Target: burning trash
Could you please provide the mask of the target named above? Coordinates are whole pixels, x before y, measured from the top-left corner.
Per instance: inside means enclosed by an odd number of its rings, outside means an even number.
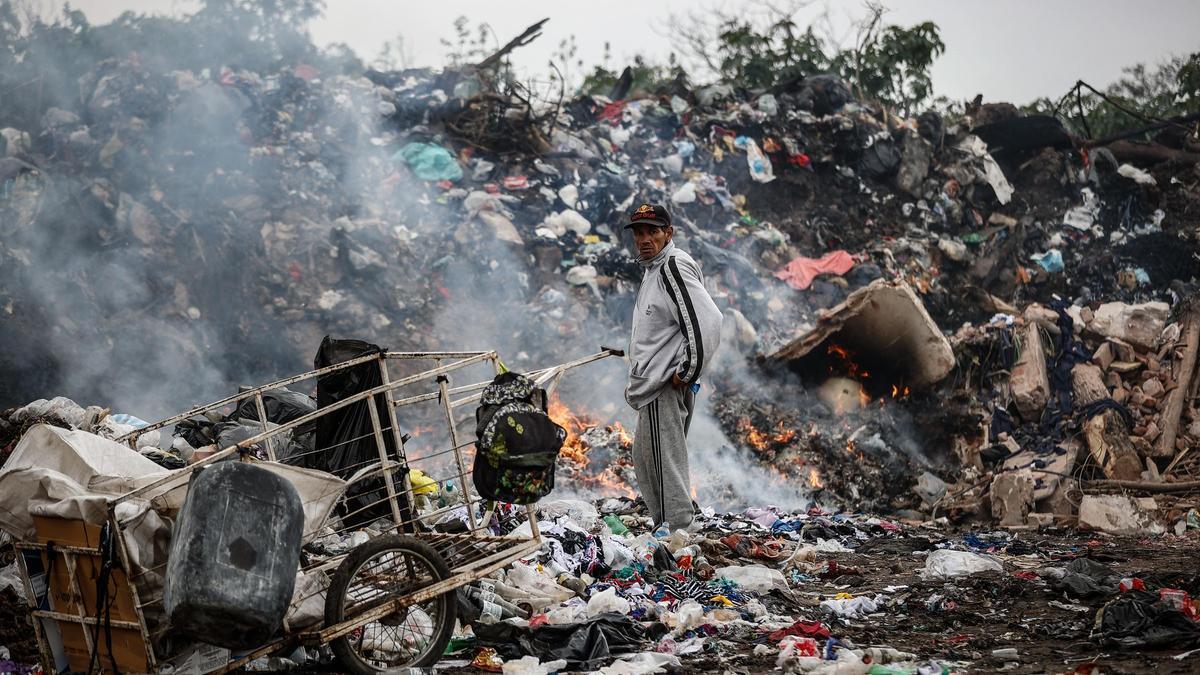
[[[617,73],[600,66],[585,80],[558,72],[552,92],[514,71],[510,55],[555,25],[543,19],[509,41],[487,34],[441,70],[390,67],[312,44],[294,2],[241,13],[218,2],[176,17],[129,16],[100,27],[73,11],[47,19],[0,4],[0,382],[0,646],[0,672],[26,672],[46,651],[29,632],[22,564],[65,598],[66,568],[39,569],[41,551],[11,546],[37,535],[28,504],[63,497],[63,512],[104,521],[105,502],[76,498],[76,490],[155,483],[165,471],[186,471],[237,445],[239,458],[264,464],[294,458],[298,473],[329,470],[331,486],[365,472],[368,483],[330,507],[338,523],[303,541],[301,561],[347,557],[402,524],[439,545],[476,554],[469,585],[340,636],[368,652],[445,654],[456,668],[654,672],[663,669],[938,672],[1031,666],[1139,670],[1165,646],[1186,668],[1197,638],[1194,573],[1183,563],[1199,535],[1200,237],[1195,91],[1165,91],[1135,116],[1081,82],[1059,105],[894,100],[840,69],[846,52],[803,65],[701,79],[640,61]],[[541,365],[627,341],[645,272],[622,229],[641,204],[669,207],[675,245],[692,255],[718,311],[720,351],[695,383],[686,457],[698,519],[688,529],[655,526],[633,467],[634,413],[623,404],[628,363],[604,360],[583,381],[558,380]],[[365,354],[427,352],[446,364],[477,349],[506,357],[436,381],[438,392],[367,397],[343,409],[354,428],[324,453],[325,429],[297,421],[330,402],[332,389],[289,385],[154,429],[150,422],[300,370],[322,335],[358,336]],[[500,498],[471,501],[475,420],[459,410],[502,370],[527,373],[553,392],[538,428],[563,430],[557,456],[538,453],[534,516]],[[322,622],[333,568],[274,580],[296,585],[292,611]],[[251,670],[328,667],[327,650],[289,647],[244,663]],[[935,25],[866,30],[863,48],[890,55],[878,39],[941,49]],[[117,652],[142,641],[132,600],[119,594],[110,620]],[[157,666],[196,673],[231,654],[201,646]],[[127,670],[123,654],[90,666],[75,647],[51,668]],[[162,519],[140,512],[145,533],[164,534],[182,506],[161,494]],[[1154,82],[1194,84],[1195,57],[1176,59]],[[488,547],[537,540],[507,565]],[[391,425],[389,411],[415,401],[432,407]],[[240,543],[221,554],[251,566],[252,554]],[[132,562],[163,564],[161,545]],[[401,362],[394,383],[424,371]],[[430,635],[393,637],[404,622]],[[97,642],[92,632],[74,631],[76,646]]]

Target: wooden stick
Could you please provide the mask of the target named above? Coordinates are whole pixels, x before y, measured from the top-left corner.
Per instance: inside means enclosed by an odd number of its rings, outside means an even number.
[[[1092,480],[1084,482],[1083,488],[1100,488],[1109,487],[1137,491],[1160,493],[1166,493],[1200,491],[1200,481],[1190,481],[1174,483],[1154,483],[1141,481],[1123,480]]]
[[[524,32],[511,40],[497,51],[476,65],[476,69],[483,70],[493,65],[506,55],[515,49],[527,44],[540,36],[542,27],[550,18],[546,18],[526,28]]]
[[[1200,311],[1194,303],[1188,310],[1185,316],[1180,343],[1183,347],[1182,359],[1178,363],[1178,368],[1173,372],[1174,388],[1169,395],[1161,417],[1162,433],[1158,440],[1158,449],[1161,456],[1175,455],[1175,445],[1184,405],[1190,390],[1196,367],[1197,355],[1200,348]]]

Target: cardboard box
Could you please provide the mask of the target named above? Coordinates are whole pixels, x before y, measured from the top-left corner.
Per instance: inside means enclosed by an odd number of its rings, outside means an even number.
[[[80,521],[34,515],[38,543],[98,549],[96,554],[55,552],[52,545],[41,552],[42,565],[46,573],[50,609],[64,614],[92,617],[102,616],[98,603],[99,580],[103,566],[99,551],[102,527]],[[147,647],[140,630],[112,627],[111,631],[112,653],[121,672],[141,673],[149,671]],[[108,580],[109,618],[115,621],[139,622],[128,580],[118,556]],[[87,672],[91,660],[83,630],[94,631],[94,627],[61,620],[57,624],[71,671]],[[113,672],[105,631],[102,627],[95,642],[99,651],[97,667],[104,672]],[[77,594],[71,583],[69,560],[74,557],[75,577],[79,590]]]
[[[111,628],[112,649],[118,669],[121,673],[149,673],[148,660],[144,643],[140,631],[129,629]],[[60,620],[58,623],[71,672],[87,673],[91,660],[81,625]],[[99,653],[96,665],[98,672],[113,673],[112,661],[109,655],[104,628],[102,627],[95,639]],[[92,626],[87,626],[88,630],[93,630]]]

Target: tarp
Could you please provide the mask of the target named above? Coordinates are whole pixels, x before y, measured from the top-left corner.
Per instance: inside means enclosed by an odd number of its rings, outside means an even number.
[[[0,528],[19,540],[30,540],[34,535],[32,513],[79,519],[98,524],[105,519],[107,499],[131,490],[132,479],[151,476],[160,477],[170,472],[125,446],[90,433],[39,424],[30,428],[20,440],[0,474]]]
[[[123,445],[90,433],[39,424],[30,428],[17,445],[0,474],[0,528],[19,540],[28,540],[34,537],[33,514],[84,520],[99,525],[105,520],[108,501],[172,474],[155,463]],[[286,478],[296,487],[304,504],[306,541],[316,535],[344,490],[346,482],[327,473],[263,461],[259,465]],[[191,474],[180,470],[178,480],[146,495],[157,511],[173,512],[181,506],[186,494],[186,480]]]

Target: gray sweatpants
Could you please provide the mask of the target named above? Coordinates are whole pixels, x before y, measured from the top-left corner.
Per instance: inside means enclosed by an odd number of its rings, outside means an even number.
[[[693,392],[688,387],[681,391],[667,385],[654,401],[640,409],[632,452],[640,492],[656,525],[666,521],[673,530],[685,528],[691,524],[694,514],[690,488],[689,468],[686,439],[695,403]]]

